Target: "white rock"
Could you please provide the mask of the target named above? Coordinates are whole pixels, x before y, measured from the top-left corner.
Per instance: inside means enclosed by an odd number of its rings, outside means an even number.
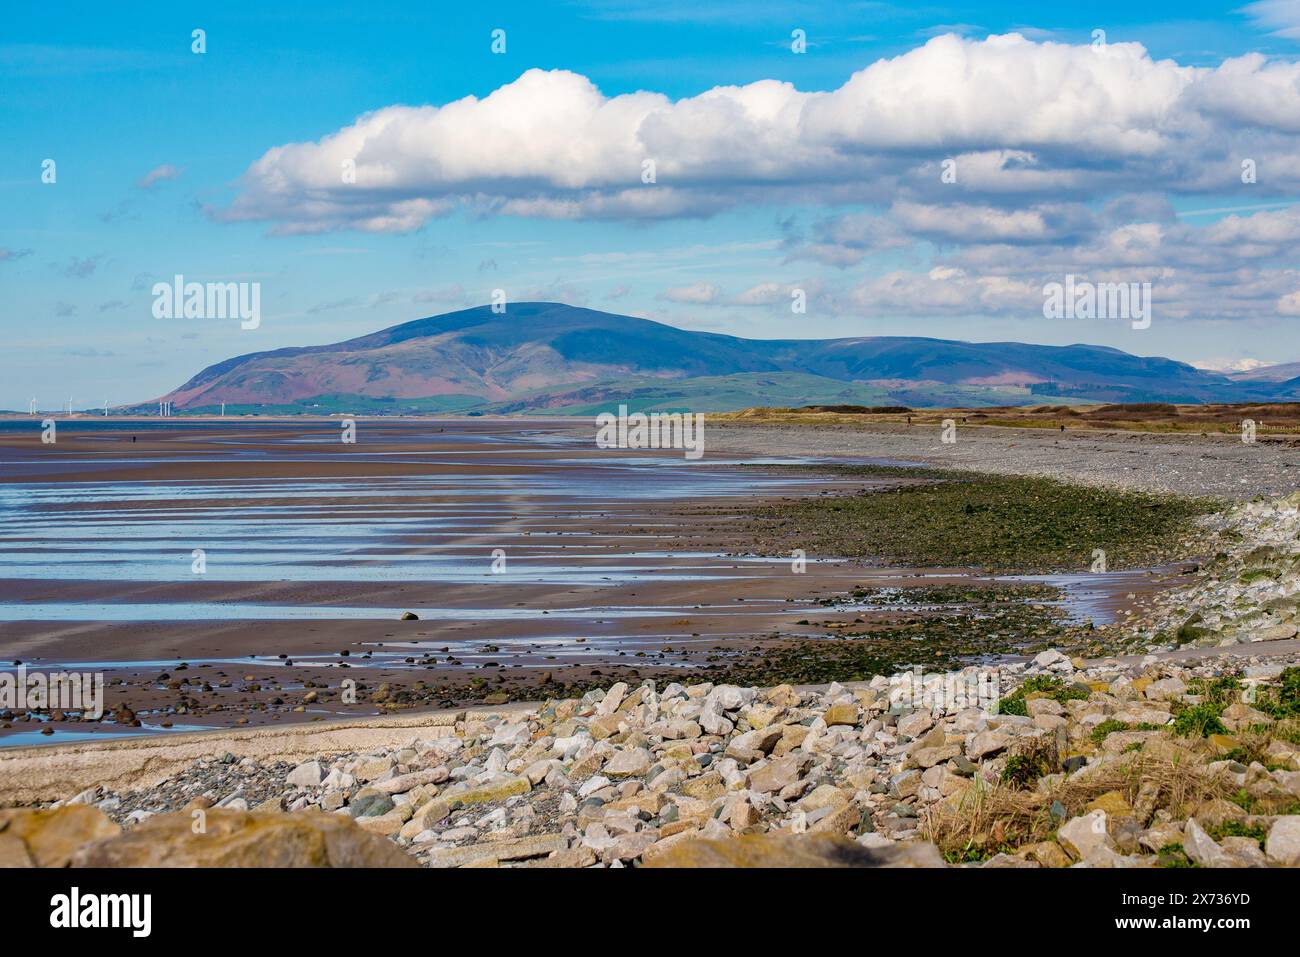
[[[617,840],[612,837],[604,826],[599,823],[593,823],[587,827],[581,840],[582,844],[599,853],[615,844]]]
[[[1070,673],[1074,670],[1070,659],[1065,655],[1053,649],[1049,649],[1038,654],[1033,660],[1033,665],[1042,669],[1062,673]]]
[[[714,688],[706,698],[706,711],[710,704],[724,711],[736,711],[755,699],[755,690],[751,688],[742,688],[730,685],[719,685]]]
[[[1108,833],[1106,812],[1098,810],[1072,819],[1058,829],[1058,841],[1078,859],[1087,859],[1097,847],[1113,848],[1114,844]]]
[[[705,708],[699,716],[699,722],[706,734],[724,736],[730,734],[734,728],[734,722],[722,716],[721,712],[710,708]]]
[[[286,779],[288,785],[296,787],[316,787],[320,785],[324,777],[319,761],[312,760],[299,765],[290,772]]]
[[[1265,845],[1265,852],[1270,861],[1287,866],[1300,866],[1300,816],[1280,816],[1271,826]]]
[[[628,690],[628,685],[624,682],[618,682],[611,686],[596,708],[596,714],[601,715],[609,715],[614,713],[622,702]]]
[[[488,755],[484,765],[486,770],[494,772],[502,772],[506,770],[507,766],[507,757],[505,752],[499,747],[495,747]]]
[[[1218,867],[1231,866],[1232,861],[1219,845],[1204,831],[1193,817],[1187,821],[1184,831],[1183,848],[1189,859],[1204,867]]]

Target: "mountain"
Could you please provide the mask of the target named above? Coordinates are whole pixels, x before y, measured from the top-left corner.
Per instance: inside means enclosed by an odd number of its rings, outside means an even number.
[[[1086,345],[1048,346],[1011,342],[978,343],[917,337],[757,340],[681,329],[648,320],[548,302],[512,303],[501,316],[484,306],[413,321],[339,343],[252,353],[212,365],[166,396],[176,411],[210,411],[225,403],[228,411],[399,413],[474,412],[543,412],[581,414],[624,400],[633,408],[723,411],[757,405],[848,404],[962,405],[1031,404],[1066,401],[1160,401],[1185,403],[1265,400],[1300,395],[1300,382],[1242,382],[1166,358],[1135,356],[1112,348]]]
[[[1227,373],[1229,377],[1235,381],[1249,381],[1253,382],[1266,381],[1280,382],[1287,381],[1300,377],[1300,361],[1279,364],[1260,366],[1248,370],[1231,372]]]

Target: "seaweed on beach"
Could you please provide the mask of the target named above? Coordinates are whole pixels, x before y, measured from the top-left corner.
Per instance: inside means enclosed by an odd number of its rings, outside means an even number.
[[[1069,484],[1043,478],[880,466],[844,466],[828,470],[839,477],[894,478],[910,480],[858,493],[825,495],[758,507],[751,514],[748,526],[753,549],[764,554],[785,554],[800,547],[811,557],[835,557],[920,566],[974,567],[1023,573],[1090,569],[1103,551],[1106,570],[1142,567],[1185,558],[1191,519],[1216,509],[1212,501]]]

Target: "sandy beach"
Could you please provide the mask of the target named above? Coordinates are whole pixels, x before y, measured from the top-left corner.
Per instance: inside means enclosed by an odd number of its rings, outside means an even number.
[[[10,721],[0,734],[7,743],[38,743],[92,736],[323,720],[557,693],[606,679],[699,677],[722,663],[761,658],[771,649],[830,637],[847,624],[898,620],[906,609],[825,606],[855,588],[889,588],[939,582],[993,583],[968,568],[869,567],[813,553],[797,573],[792,558],[754,554],[742,525],[750,509],[804,496],[857,492],[900,482],[774,467],[843,459],[830,455],[750,456],[739,450],[688,463],[677,453],[596,449],[586,421],[466,420],[361,421],[356,445],[341,444],[336,421],[72,422],[53,445],[41,445],[34,423],[17,423],[1,433],[0,634],[7,666],[105,672],[108,720],[96,723]],[[1158,575],[1103,580],[1061,579],[1081,609],[1103,622],[1158,585]],[[344,701],[337,691],[345,677],[358,683],[357,701]]]

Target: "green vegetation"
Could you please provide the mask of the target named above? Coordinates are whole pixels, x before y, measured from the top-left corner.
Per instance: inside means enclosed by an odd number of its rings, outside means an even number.
[[[1083,700],[1089,698],[1090,690],[1085,687],[1076,685],[1067,685],[1062,679],[1038,674],[1028,679],[1013,692],[999,701],[996,709],[998,713],[1027,716],[1026,699],[1031,695],[1051,698],[1062,704],[1070,700]]]
[[[1226,728],[1220,719],[1221,709],[1217,709],[1212,705],[1200,704],[1184,708],[1175,716],[1173,730],[1176,735],[1188,737],[1205,737],[1211,734],[1226,733]]]
[[[1215,679],[1194,679],[1188,683],[1187,694],[1198,699],[1194,704],[1179,700],[1173,703],[1174,717],[1173,730],[1176,735],[1188,737],[1206,737],[1212,734],[1226,733],[1227,729],[1221,719],[1223,712],[1241,697],[1241,682],[1233,676],[1223,676]]]
[[[1209,501],[1071,485],[1046,479],[879,466],[852,466],[832,470],[842,476],[900,480],[898,484],[861,493],[805,499],[759,510],[750,526],[765,551],[785,553],[797,546],[810,553],[928,566],[975,566],[1023,572],[1091,568],[1097,548],[1105,552],[1108,569],[1137,567],[1178,558],[1176,541],[1192,517],[1214,509]]]
[[[1229,706],[1240,699],[1242,687],[1240,680],[1232,675],[1227,675],[1212,679],[1202,678],[1192,679],[1187,686],[1187,694],[1200,698],[1199,704],[1208,706],[1214,709],[1216,714],[1220,714]]]
[[[1000,584],[996,585],[952,583],[903,587],[862,587],[850,591],[848,603],[838,598],[819,599],[820,604],[831,606],[860,603],[874,608],[945,605],[952,606],[970,605],[974,607],[996,603],[1016,603],[1028,601],[1055,602],[1061,598],[1061,591],[1056,587],[1041,582]]]
[[[1289,667],[1281,673],[1276,684],[1259,688],[1254,706],[1258,710],[1276,719],[1283,719],[1300,716],[1300,667]]]
[[[707,653],[703,669],[685,671],[684,679],[764,686],[785,682],[819,684],[834,681],[868,680],[878,674],[893,674],[919,664],[928,671],[952,670],[985,656],[1015,652],[1028,644],[1054,640],[1062,644],[1069,631],[1055,608],[1014,600],[1014,587],[985,589],[982,594],[962,591],[952,603],[937,602],[931,593],[926,612],[870,622],[825,634],[771,635],[769,641],[746,650],[719,646]],[[816,620],[806,620],[809,632],[818,627]]]
[[[1199,611],[1191,615],[1175,632],[1174,639],[1179,645],[1187,644],[1203,636],[1207,633],[1205,629],[1198,627],[1203,618]]]
[[[1237,805],[1250,814],[1261,814],[1285,816],[1300,815],[1300,801],[1295,801],[1288,798],[1280,798],[1258,797],[1249,793],[1244,787],[1228,796],[1228,800]]]
[[[1158,866],[1166,868],[1190,868],[1196,865],[1188,858],[1181,843],[1170,843],[1161,847],[1158,854]]]
[[[1092,732],[1091,738],[1095,745],[1101,745],[1107,736],[1115,732],[1129,730],[1130,726],[1124,722],[1113,719],[1108,719],[1097,725]]]
[[[1040,750],[1027,753],[1016,754],[1009,757],[1001,776],[1001,783],[1020,790],[1026,790],[1032,788],[1040,778],[1054,770],[1047,754]]]
[[[1225,837],[1231,836],[1246,837],[1256,840],[1262,848],[1267,837],[1267,828],[1261,825],[1248,825],[1236,820],[1230,820],[1206,829],[1208,834],[1216,841],[1221,841]]]

